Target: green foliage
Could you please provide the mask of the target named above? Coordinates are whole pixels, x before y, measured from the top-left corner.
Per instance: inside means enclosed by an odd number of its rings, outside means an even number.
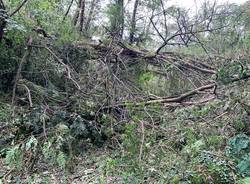
[[[172,95],[177,95],[194,88],[186,78],[185,67],[179,67],[178,63],[171,64],[157,63],[148,64],[154,56],[159,59],[164,53],[156,55],[150,52],[142,59],[140,54],[125,59],[131,59],[131,63],[127,68],[126,62],[113,62],[113,58],[121,60],[129,49],[139,51],[139,48],[129,47],[120,51],[116,44],[116,40],[109,38],[96,47],[89,45],[90,40],[85,40],[72,23],[72,9],[63,22],[66,5],[70,1],[46,0],[31,0],[21,8],[18,14],[8,19],[8,25],[5,31],[4,39],[0,46],[0,91],[6,91],[11,90],[18,65],[26,49],[27,37],[31,35],[33,39],[33,44],[39,46],[33,48],[29,58],[23,67],[21,74],[22,80],[29,90],[21,90],[18,85],[16,97],[18,106],[14,114],[11,106],[0,102],[0,123],[7,127],[0,137],[0,142],[9,147],[1,150],[1,156],[5,156],[5,164],[11,169],[27,171],[35,163],[38,168],[40,163],[64,172],[71,166],[74,156],[86,156],[78,166],[86,162],[86,168],[81,169],[81,173],[85,173],[92,181],[95,174],[99,179],[99,183],[154,183],[192,183],[196,184],[211,183],[233,183],[242,176],[250,176],[250,141],[248,135],[240,134],[230,139],[225,151],[223,144],[232,134],[247,131],[248,88],[244,89],[244,93],[223,86],[223,92],[229,93],[229,99],[223,97],[205,104],[185,105],[185,103],[148,105],[140,101],[144,101]],[[244,21],[235,19],[240,11],[238,6],[221,6],[217,8],[223,15],[226,8],[230,8],[233,16],[221,17],[216,17],[210,25],[213,28],[233,23],[236,27],[230,26],[225,29],[220,29],[216,34],[202,33],[196,35],[207,49],[208,53],[215,52],[219,53],[232,49],[248,48],[250,42]],[[247,59],[237,62],[227,63],[223,61],[222,66],[218,72],[218,81],[223,84],[227,84],[240,77],[244,77],[249,72]],[[106,11],[109,21],[108,31],[116,33],[122,28],[125,19],[120,1],[116,1],[107,7]],[[147,5],[141,9],[149,8],[154,15],[158,16],[158,11],[162,12],[160,0],[142,1],[140,5]],[[166,18],[177,17],[181,13],[188,19],[187,11],[177,7],[171,7],[166,10]],[[44,182],[41,173],[35,173],[28,178],[28,183],[49,183],[46,175]],[[180,51],[199,55],[205,53],[203,49],[195,43],[191,46]],[[47,32],[53,39],[38,37],[36,32],[31,30],[39,26]],[[21,1],[11,0],[6,3],[7,9],[14,10]],[[206,84],[208,80],[203,80],[200,74],[195,76],[194,85]],[[40,48],[39,45],[46,45],[60,58],[60,62],[45,49]],[[33,107],[27,107],[27,92],[31,93]],[[147,24],[141,17],[138,21],[138,32],[142,31],[140,23]],[[8,142],[1,138],[6,132],[11,135]],[[71,80],[77,81],[82,87],[79,91]],[[116,108],[115,103],[125,102],[125,107]],[[215,60],[212,67],[221,66],[221,61]],[[94,22],[98,34],[104,31]],[[156,16],[153,21],[157,27],[162,25],[162,21],[156,22]],[[176,47],[172,46],[165,51],[177,51]],[[133,102],[129,101],[131,96],[139,96]],[[106,109],[107,100],[109,106],[114,104],[114,108]],[[145,27],[143,32],[154,33]],[[117,66],[117,74],[110,71]],[[170,30],[175,29],[171,22]],[[246,183],[248,178],[239,181]],[[5,102],[11,98],[3,97]],[[195,102],[199,99],[189,97]],[[105,145],[105,149],[96,147]],[[125,34],[127,25],[125,20]],[[99,169],[92,169],[93,165]],[[85,177],[82,181],[89,181]],[[194,26],[193,30],[200,29]],[[114,177],[117,181],[111,181]],[[152,41],[150,48],[154,45]],[[237,95],[232,95],[232,91]],[[10,121],[13,114],[14,118]]]
[[[16,54],[14,49],[5,49],[5,45],[6,46],[4,43],[0,43],[0,51],[1,49],[0,56],[0,78],[1,76],[0,85],[0,89],[3,91],[10,88],[10,85],[13,78],[13,76],[12,72],[15,71],[17,64],[18,60],[18,56]]]
[[[243,176],[250,176],[250,153],[249,155],[250,147],[250,139],[247,135],[243,134],[240,134],[236,136],[229,140],[228,145],[226,151],[226,153],[234,158],[238,164],[237,165],[237,169],[239,170],[239,174],[240,174]]]
[[[73,123],[70,128],[71,128],[72,132],[72,136],[75,137],[83,137],[87,138],[89,133],[89,131],[87,129],[86,124],[85,124],[83,119],[79,116],[73,121]]]
[[[35,173],[33,174],[27,178],[27,182],[25,183],[30,184],[38,183],[45,184],[49,184],[51,183],[48,177],[47,177],[41,174]]]
[[[20,171],[22,169],[23,165],[22,166],[23,157],[23,153],[19,145],[13,147],[8,149],[6,153],[5,162],[10,168],[12,168],[16,169]]]
[[[243,175],[244,176],[245,176],[249,177],[250,175],[250,153],[247,154],[242,158],[237,166],[239,170],[239,173]]]
[[[250,36],[247,36],[243,39],[243,41],[242,45],[244,45],[246,50],[250,48]],[[247,34],[249,35],[249,33]],[[248,32],[249,32],[249,31],[248,30]]]
[[[50,161],[48,162],[51,163],[50,160],[54,160],[52,159],[56,157],[56,155],[55,151],[52,147],[52,142],[50,141],[46,141],[43,145],[42,149],[42,153],[46,161]]]
[[[207,145],[216,149],[219,149],[221,147],[221,143],[223,143],[225,139],[225,137],[223,136],[216,135],[212,136],[209,136],[207,140]]]
[[[155,76],[151,73],[149,72],[145,73],[143,73],[139,78],[139,82],[143,84],[147,84],[149,81],[153,80]]]
[[[68,20],[64,22],[64,24],[61,23],[57,21],[57,25],[54,26],[52,32],[53,33],[57,33],[55,34],[59,37],[55,44],[59,46],[67,44],[71,44],[72,42],[77,41],[82,39],[82,37],[76,29],[72,26],[65,26],[65,24],[70,25],[71,25],[71,20]],[[86,57],[85,58],[86,60]]]
[[[182,121],[189,118],[192,119],[196,120],[202,117],[208,117],[212,114],[217,110],[223,107],[224,105],[224,103],[222,101],[216,100],[202,107],[196,106],[192,106],[180,109],[177,112],[177,117],[178,121]]]
[[[193,157],[198,155],[201,150],[205,148],[205,142],[203,140],[199,140],[193,143],[193,144],[185,146],[183,149],[183,151],[187,154],[188,154]]]
[[[247,127],[247,123],[245,119],[245,115],[244,114],[246,113],[241,113],[235,118],[234,125],[235,129],[240,132],[240,131],[244,131]]]
[[[200,160],[203,165],[206,169],[206,172],[211,176],[214,183],[228,183],[228,184],[236,182],[235,181],[236,175],[234,172],[234,170],[230,164],[227,160],[220,157],[218,157],[207,151],[203,151],[200,157],[201,160]]]
[[[233,156],[237,158],[239,158],[243,155],[249,152],[250,148],[250,139],[247,135],[243,134],[240,134],[232,138],[228,141],[228,145],[226,149],[226,153],[231,156]]]
[[[182,79],[180,73],[172,68],[173,67],[168,65],[164,66],[161,67],[163,67],[160,71],[152,65],[153,66],[149,65],[148,67],[147,65],[146,71],[141,71],[139,72],[138,81],[143,90],[147,93],[152,94],[159,96],[168,96],[175,95],[179,93],[183,93],[190,88],[190,86],[185,79]],[[165,79],[168,78],[168,80]]]
[[[27,158],[23,156],[28,154],[31,160],[35,159],[36,160],[38,150],[40,154],[40,152],[38,148],[39,144],[42,144],[33,136],[31,136],[23,146],[19,145],[11,147],[6,151],[5,162],[9,167],[20,171],[24,165],[24,159],[26,159]],[[44,161],[45,161],[50,165],[57,164],[63,169],[65,169],[67,165],[66,166],[67,162],[68,159],[66,155],[61,151],[64,144],[64,139],[66,138],[61,137],[59,133],[57,138],[52,138],[49,140],[43,143],[41,152],[44,157]],[[29,164],[31,163],[26,163]]]
[[[115,171],[115,167],[116,168],[118,163],[117,160],[111,158],[107,158],[104,162],[102,166],[101,167],[102,171],[103,170],[106,177],[109,176],[110,172],[113,173]]]
[[[11,114],[11,107],[7,104],[3,103],[2,105],[0,101],[0,122],[5,123],[3,122],[8,122],[10,114]]]
[[[225,84],[227,84],[233,81],[234,79],[244,77],[246,74],[246,70],[244,70],[244,68],[241,63],[233,63],[226,66],[223,66],[218,72],[218,80]]]
[[[123,7],[118,3],[111,3],[113,4],[109,4],[106,10],[107,18],[108,16],[110,26],[109,26],[111,31],[115,32],[119,31],[119,28],[120,30],[122,25],[123,19],[123,15],[122,10],[123,12]]]
[[[26,148],[27,152],[29,150],[37,151],[36,150],[38,144],[38,140],[33,136],[31,136],[29,140],[26,144]]]
[[[136,135],[137,126],[139,126],[135,123],[131,123],[131,124],[126,125],[125,131],[122,137],[123,143],[123,145],[125,149],[127,154],[126,155],[130,158],[134,158],[138,157],[139,148],[140,138],[139,140],[137,133]]]
[[[67,169],[66,168],[67,165],[68,159],[67,155],[63,152],[61,151],[65,141],[62,137],[59,136],[57,139],[57,140],[50,139],[52,140],[47,141],[43,144],[42,151],[42,153],[47,164],[52,165],[57,165],[63,169]]]
[[[67,157],[62,151],[59,151],[59,152],[56,159],[57,163],[60,167],[64,169],[65,167],[66,169]]]
[[[160,7],[161,3],[161,1],[159,0],[152,0],[150,1],[146,1],[146,6],[153,10],[154,10]]]
[[[249,184],[250,182],[250,177],[246,177],[248,178],[241,179],[241,180],[236,183],[238,184]]]
[[[183,134],[184,138],[189,145],[194,144],[196,141],[198,137],[197,138],[197,134],[194,129],[190,128],[185,128],[181,131],[183,131]],[[202,142],[198,141],[198,144]]]

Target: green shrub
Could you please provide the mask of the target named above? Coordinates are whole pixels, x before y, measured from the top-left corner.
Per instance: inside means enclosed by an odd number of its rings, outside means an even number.
[[[235,182],[237,176],[234,169],[231,164],[226,158],[220,157],[208,151],[203,151],[200,156],[200,161],[203,165],[206,171],[205,171],[211,178],[213,182],[213,183],[217,183],[230,184]]]
[[[240,174],[241,174],[246,177],[250,177],[250,153],[249,153],[245,155],[239,162],[237,166],[238,169]]]
[[[232,156],[239,159],[240,158],[245,154],[249,152],[250,150],[250,139],[247,135],[243,134],[239,134],[229,140],[227,145],[226,150],[227,155]]]
[[[13,169],[13,168],[18,170],[20,171],[22,169],[23,165],[22,160],[23,162],[23,154],[22,150],[19,145],[13,147],[8,149],[6,153],[5,162],[9,167]]]

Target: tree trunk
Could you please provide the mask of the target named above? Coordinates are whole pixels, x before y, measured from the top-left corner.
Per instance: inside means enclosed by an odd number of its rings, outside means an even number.
[[[79,29],[81,33],[83,30],[84,21],[85,17],[85,0],[81,0],[80,9],[80,19],[79,26],[80,24]]]
[[[78,23],[80,9],[81,5],[81,1],[83,0],[79,0],[78,2],[78,6],[75,13],[73,20],[73,23],[76,27],[77,21]]]
[[[121,33],[121,38],[123,38],[124,30],[124,15],[125,17],[124,12],[124,0],[121,0],[121,18],[122,16],[121,21],[121,31],[120,35]]]
[[[118,30],[118,36],[121,40],[123,38],[124,28],[124,0],[117,0],[117,5],[119,8],[119,13],[116,27]]]
[[[94,11],[99,0],[92,0],[90,7],[90,9],[86,23],[85,28],[86,33],[88,33],[88,32],[90,28],[90,24],[93,18]]]
[[[0,0],[0,42],[2,41],[4,33],[4,29],[5,29],[7,23],[5,17],[7,18],[6,12],[5,11],[5,7],[2,1],[3,0]]]
[[[131,45],[134,41],[134,37],[136,29],[136,15],[139,3],[139,0],[135,0],[133,12],[131,24],[131,26],[129,38],[129,42]]]

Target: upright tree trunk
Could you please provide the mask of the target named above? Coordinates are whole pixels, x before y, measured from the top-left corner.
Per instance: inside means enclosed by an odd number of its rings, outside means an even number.
[[[129,41],[131,45],[134,41],[134,37],[136,29],[136,15],[139,3],[139,0],[135,0],[133,12],[131,24],[130,34],[129,37]]]
[[[76,27],[77,21],[78,23],[79,16],[81,5],[82,0],[79,0],[78,3],[78,5],[73,19],[73,23]]]
[[[118,30],[118,35],[121,40],[123,38],[124,30],[124,0],[117,0],[117,5],[119,8],[119,13],[116,27]]]
[[[88,33],[88,32],[90,28],[90,24],[93,18],[94,11],[99,0],[92,0],[90,7],[90,10],[86,21],[85,28],[86,33]]]
[[[1,43],[4,34],[4,30],[6,26],[7,23],[5,17],[7,16],[6,14],[5,7],[2,1],[3,0],[0,0],[0,41]]]
[[[81,0],[80,9],[80,18],[79,22],[80,20],[79,25],[79,29],[81,33],[83,30],[84,21],[85,17],[85,0]]]

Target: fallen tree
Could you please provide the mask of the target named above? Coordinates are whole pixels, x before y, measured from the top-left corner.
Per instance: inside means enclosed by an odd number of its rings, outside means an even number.
[[[23,161],[28,172],[32,170],[39,162],[44,162],[43,158],[37,158],[37,154],[41,154],[43,148],[49,143],[51,149],[55,151],[55,157],[63,153],[68,157],[68,167],[73,162],[74,156],[82,152],[82,145],[102,145],[107,141],[113,141],[120,142],[126,126],[136,121],[137,114],[146,116],[143,120],[139,120],[142,142],[139,148],[140,152],[139,156],[141,160],[144,148],[142,144],[145,140],[144,134],[146,129],[161,131],[169,140],[174,138],[169,132],[176,132],[172,130],[167,130],[162,126],[158,125],[162,115],[157,114],[154,110],[160,107],[160,113],[169,113],[165,116],[171,118],[173,110],[177,112],[188,107],[201,108],[222,98],[226,98],[223,90],[229,85],[249,79],[249,68],[239,59],[239,65],[235,65],[235,60],[232,60],[234,65],[228,67],[229,71],[221,70],[217,61],[212,67],[208,64],[211,60],[186,55],[173,52],[157,53],[132,47],[123,43],[93,44],[86,41],[60,47],[53,46],[53,44],[44,44],[40,42],[35,42],[30,39],[17,68],[5,71],[13,74],[14,83],[12,96],[11,119],[12,125],[3,123],[3,127],[0,126],[1,131],[8,131],[7,136],[0,137],[0,142],[7,148],[14,140],[18,146],[23,149],[29,140],[36,140],[39,148],[34,151],[21,150],[29,156],[28,160]],[[150,81],[152,77],[160,77],[161,82],[166,79],[166,83],[173,83],[168,88],[175,88],[175,84],[184,81],[183,88],[178,88],[173,94],[166,92],[162,95],[151,93],[142,87],[141,78]],[[219,118],[228,113],[219,111],[219,115],[213,115],[214,120]],[[150,88],[156,87],[160,84],[145,83],[144,86],[151,85]],[[244,108],[248,109],[248,103],[240,102]],[[169,73],[173,74],[172,78],[168,78]],[[11,174],[15,169],[7,171]],[[232,67],[234,72],[230,72]]]

